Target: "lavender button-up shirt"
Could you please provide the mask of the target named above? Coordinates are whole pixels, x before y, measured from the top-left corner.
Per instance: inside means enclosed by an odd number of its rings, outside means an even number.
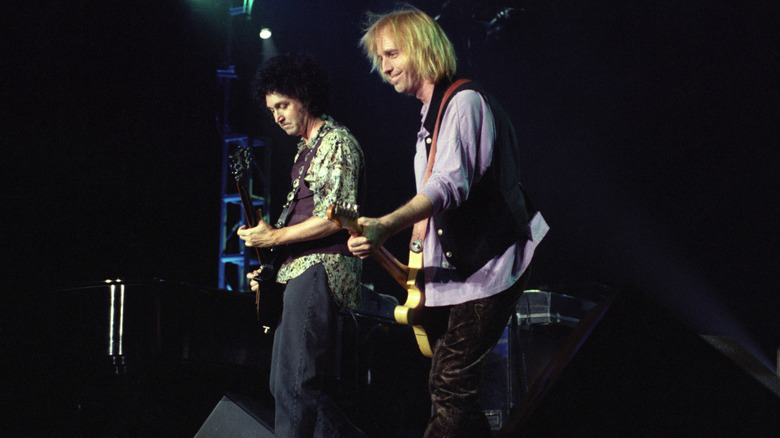
[[[434,215],[443,211],[456,208],[467,199],[470,189],[481,177],[491,164],[495,131],[493,114],[483,96],[472,90],[464,90],[454,96],[447,107],[439,129],[435,161],[430,178],[423,184],[428,158],[425,139],[430,133],[422,126],[418,132],[414,165],[418,193],[426,195],[432,203]],[[467,278],[462,278],[444,256],[433,219],[429,221],[423,251],[425,306],[452,305],[490,296],[505,290],[517,281],[529,265],[536,247],[549,228],[542,215],[538,213],[530,220],[531,236],[526,242],[516,242],[503,253],[490,260],[479,270]],[[421,112],[423,122],[430,106],[424,105]],[[488,223],[484,227],[499,226],[503,224]]]

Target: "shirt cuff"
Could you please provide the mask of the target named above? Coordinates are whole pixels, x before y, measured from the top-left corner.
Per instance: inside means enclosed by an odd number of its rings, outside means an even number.
[[[424,195],[429,199],[432,204],[433,210],[433,216],[441,212],[443,207],[444,202],[444,198],[442,194],[433,184],[427,184],[421,189],[420,193]]]

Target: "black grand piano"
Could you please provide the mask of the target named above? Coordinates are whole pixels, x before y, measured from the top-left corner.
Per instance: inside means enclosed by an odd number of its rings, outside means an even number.
[[[40,419],[26,423],[35,436],[193,436],[223,395],[230,392],[252,402],[252,410],[266,421],[272,422],[272,400],[267,388],[273,332],[265,319],[259,319],[254,294],[155,279],[141,280],[110,279],[46,292],[42,295],[25,332],[33,344],[25,373],[28,384],[11,386],[19,402],[11,407],[23,415]],[[341,313],[333,384],[347,409],[367,411],[361,395],[382,385],[397,385],[396,379],[384,378],[369,361],[381,361],[381,367],[391,367],[400,360],[407,363],[406,372],[419,375],[423,381],[406,380],[415,387],[413,397],[423,404],[427,403],[424,380],[427,361],[417,351],[410,327],[396,325],[392,313],[397,301],[364,285],[362,310]],[[390,398],[389,391],[387,397],[372,397],[378,402]],[[264,293],[279,294],[278,290],[268,288]]]

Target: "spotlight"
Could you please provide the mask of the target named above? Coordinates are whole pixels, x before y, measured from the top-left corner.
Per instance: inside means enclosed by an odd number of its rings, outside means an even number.
[[[268,28],[262,28],[259,34],[259,37],[264,40],[267,39],[271,38],[272,34],[271,30]]]

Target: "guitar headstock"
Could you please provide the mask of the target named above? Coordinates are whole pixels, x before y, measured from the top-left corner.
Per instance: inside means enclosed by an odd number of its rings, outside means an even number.
[[[362,234],[362,228],[356,223],[359,216],[357,205],[342,202],[337,204],[329,206],[327,212],[328,219],[334,222],[338,225],[348,230],[352,234]]]
[[[254,159],[252,151],[249,147],[239,146],[229,155],[229,161],[230,169],[236,181],[236,183],[241,184],[244,179],[248,176],[251,164]]]

